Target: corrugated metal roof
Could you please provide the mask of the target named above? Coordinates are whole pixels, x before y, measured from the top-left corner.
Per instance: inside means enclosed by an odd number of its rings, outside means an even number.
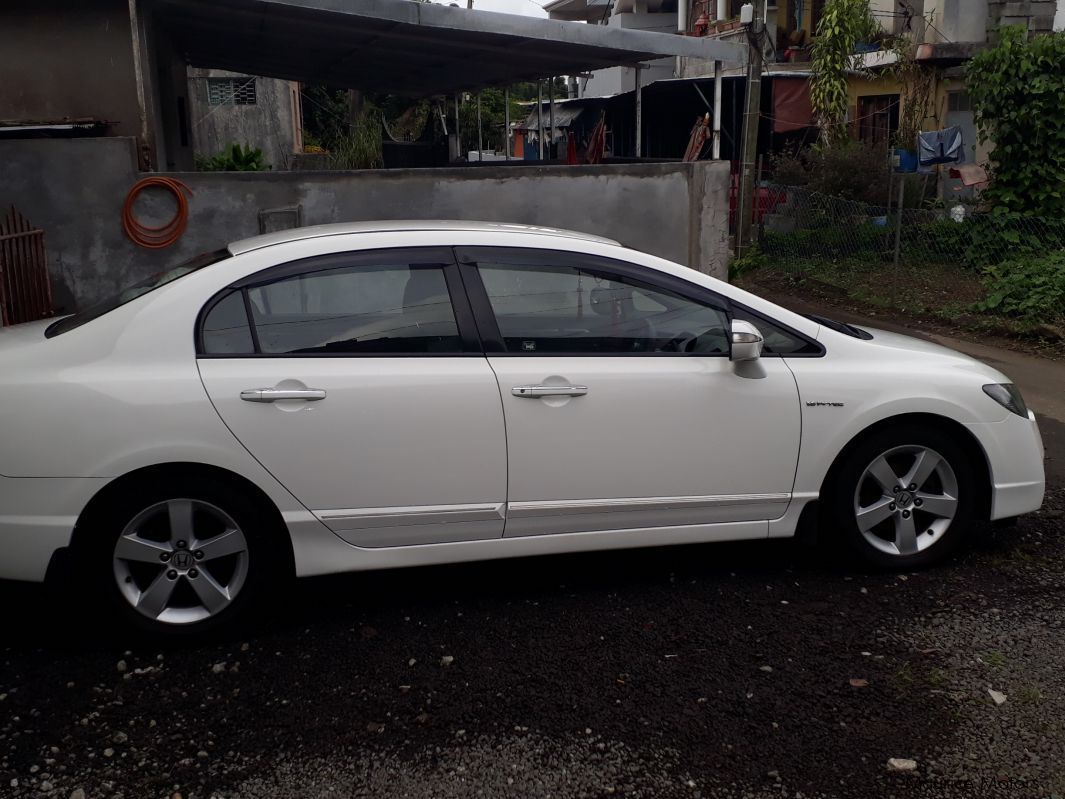
[[[597,69],[672,56],[681,56],[737,62],[746,60],[745,50],[737,45],[701,38],[474,10],[403,0],[159,0],[155,3],[157,27],[169,37],[191,65],[328,85],[421,96],[451,93]]]
[[[586,110],[587,106],[574,104],[560,105],[556,103],[554,111],[554,127],[559,128],[567,128]],[[535,104],[532,110],[525,120],[523,128],[531,130],[538,130],[540,122]],[[548,104],[544,104],[542,111],[542,119],[545,130],[549,127],[551,120],[551,114]]]

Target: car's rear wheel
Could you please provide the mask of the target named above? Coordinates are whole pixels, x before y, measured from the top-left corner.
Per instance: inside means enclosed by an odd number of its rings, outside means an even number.
[[[90,523],[93,594],[106,598],[108,607],[135,628],[154,634],[176,637],[195,635],[233,623],[287,577],[278,554],[276,523],[252,498],[230,485],[211,480],[185,479],[168,486],[140,485],[104,506]]]
[[[834,471],[829,501],[833,521],[853,550],[867,562],[881,567],[902,569],[926,566],[944,558],[960,544],[973,520],[976,504],[976,474],[965,449],[952,436],[933,428],[917,425],[905,425],[876,431],[852,449]]]

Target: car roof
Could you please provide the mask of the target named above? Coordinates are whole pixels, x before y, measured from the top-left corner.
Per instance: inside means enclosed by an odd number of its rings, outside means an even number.
[[[278,244],[326,236],[366,233],[423,231],[458,232],[501,232],[528,235],[538,235],[577,239],[620,246],[619,242],[603,237],[570,230],[513,223],[487,222],[475,222],[455,220],[384,220],[374,221],[326,224],[288,229],[239,240],[229,244],[228,250],[235,255]]]

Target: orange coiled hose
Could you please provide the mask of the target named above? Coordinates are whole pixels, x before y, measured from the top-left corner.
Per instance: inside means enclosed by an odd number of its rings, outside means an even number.
[[[139,180],[130,190],[124,203],[122,217],[124,231],[133,242],[145,248],[160,249],[170,246],[182,236],[187,227],[189,210],[188,199],[193,193],[189,187],[181,181],[171,177],[153,176]],[[142,224],[133,216],[133,207],[140,193],[150,187],[158,187],[166,189],[174,195],[177,207],[173,218],[163,226],[153,227]]]

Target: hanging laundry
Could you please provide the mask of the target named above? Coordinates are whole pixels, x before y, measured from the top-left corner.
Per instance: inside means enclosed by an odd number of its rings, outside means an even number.
[[[989,181],[989,177],[985,168],[979,164],[964,164],[949,170],[949,177],[961,179],[963,186],[970,187],[985,184]]]
[[[578,164],[576,141],[576,135],[574,131],[570,130],[567,134],[567,165],[574,165]]]
[[[961,163],[964,159],[964,144],[960,126],[953,126],[939,131],[921,132],[918,137],[919,159],[919,166],[924,167],[946,163]]]
[[[691,132],[689,142],[682,160],[686,162],[691,162],[699,160],[701,156],[707,140],[709,136],[710,114],[708,112],[702,117],[697,118]]]
[[[605,151],[606,131],[605,112],[601,112],[599,120],[593,129],[589,139],[586,156],[586,162],[589,164],[598,164],[602,163]]]

